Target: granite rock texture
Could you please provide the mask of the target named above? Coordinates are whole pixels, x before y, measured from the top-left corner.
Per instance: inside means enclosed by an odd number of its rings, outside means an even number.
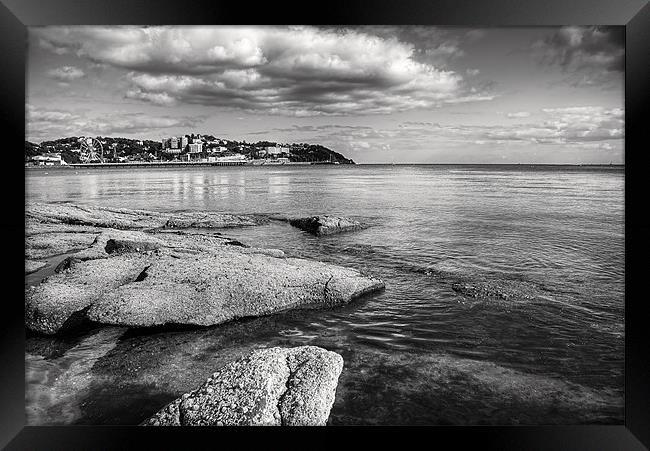
[[[78,322],[88,320],[104,324],[134,327],[147,327],[165,325],[188,325],[209,326],[240,318],[267,315],[295,308],[315,308],[330,307],[349,302],[365,294],[384,289],[382,280],[365,275],[354,269],[307,259],[287,258],[281,250],[252,248],[232,239],[215,234],[190,233],[165,229],[131,230],[96,227],[96,234],[85,230],[76,234],[68,230],[69,225],[63,221],[66,239],[58,251],[93,239],[86,249],[72,253],[57,266],[54,273],[37,285],[27,288],[25,298],[25,325],[31,330],[45,334],[55,334]],[[120,209],[113,218],[103,211],[105,223],[116,224],[123,214]],[[60,236],[51,223],[44,223],[48,226],[47,235]],[[41,206],[37,210],[42,217],[54,217]],[[54,204],[54,212],[61,214],[61,205]],[[38,224],[32,224],[32,232],[37,232]]]
[[[321,236],[356,230],[363,228],[362,224],[357,221],[347,218],[326,215],[292,219],[288,222],[293,226],[317,236]]]
[[[221,368],[196,389],[179,397],[142,424],[146,426],[210,426],[261,425],[312,426],[325,425],[334,401],[336,388],[343,366],[343,358],[338,354],[315,346],[303,346],[294,348],[273,348],[258,350]]]

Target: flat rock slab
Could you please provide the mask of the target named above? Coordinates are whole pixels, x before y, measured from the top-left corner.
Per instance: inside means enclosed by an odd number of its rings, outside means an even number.
[[[92,245],[98,233],[54,232],[49,233],[43,233],[26,236],[25,241],[25,256],[29,259],[37,260],[67,253],[73,250],[81,250],[87,248]]]
[[[203,385],[175,400],[142,424],[146,426],[204,426],[265,425],[314,426],[325,425],[335,398],[335,392],[343,366],[343,358],[338,354],[315,346],[302,346],[294,348],[274,348],[258,350],[225,366],[211,376]]]
[[[51,223],[57,223],[70,225],[120,229],[180,228],[226,228],[252,226],[268,223],[268,218],[262,215],[237,215],[208,212],[191,212],[163,213],[151,211],[69,204],[31,203],[26,208],[26,217],[28,222]]]
[[[379,279],[366,276],[354,269],[306,259],[286,258],[281,251],[247,248],[223,244],[228,240],[221,237],[164,233],[160,234],[107,229],[96,237],[92,246],[63,261],[52,275],[38,285],[27,289],[25,298],[26,306],[25,324],[31,330],[45,334],[54,334],[79,320],[90,320],[104,324],[138,327],[147,327],[171,324],[211,326],[238,318],[267,315],[295,308],[330,307],[349,302],[365,294],[383,289],[385,284]]]
[[[362,224],[357,221],[347,218],[325,215],[321,216],[315,216],[303,218],[290,219],[289,223],[293,226],[312,234],[318,236],[328,235],[360,229],[363,228]]]
[[[26,292],[26,326],[36,332],[51,334],[58,332],[70,318],[79,313],[88,319],[105,324],[141,327],[175,324],[209,326],[239,318],[266,315],[300,307],[330,307],[348,302],[364,294],[382,289],[384,285],[381,280],[365,276],[356,270],[304,259],[280,258],[259,254],[245,254],[228,250],[215,254],[160,250],[146,253],[127,253],[99,259],[67,261],[60,271]]]
[[[56,266],[54,274],[25,291],[25,323],[27,328],[43,334],[55,334],[80,321],[90,320],[103,324],[136,327],[168,325],[188,325],[209,326],[240,318],[267,315],[295,308],[332,307],[384,288],[384,282],[353,269],[307,259],[287,258],[281,250],[252,248],[214,232],[203,234],[190,230],[173,230],[167,217],[155,212],[58,204],[36,204],[28,206],[29,233],[26,239],[26,270],[35,268],[33,261],[52,254],[72,254]],[[190,228],[204,220],[213,224],[256,224],[260,218],[228,215],[192,214]]]
[[[46,266],[48,264],[45,262],[32,260],[28,259],[25,259],[25,274],[29,274],[33,273]]]

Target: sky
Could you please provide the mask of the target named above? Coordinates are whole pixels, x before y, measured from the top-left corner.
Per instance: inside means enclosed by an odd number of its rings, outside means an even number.
[[[624,162],[624,27],[587,27],[479,28],[404,26],[315,27],[311,26],[163,26],[147,27],[50,26],[30,28],[28,46],[26,139],[35,142],[71,136],[107,136],[157,140],[195,132],[233,140],[319,143],[360,163],[492,163],[619,164]]]

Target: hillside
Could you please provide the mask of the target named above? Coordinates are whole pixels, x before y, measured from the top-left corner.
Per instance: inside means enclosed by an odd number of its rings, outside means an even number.
[[[133,139],[118,137],[97,137],[103,144],[103,155],[106,160],[127,160],[148,161],[160,158],[164,160],[169,160],[178,156],[161,153],[162,144],[158,141]],[[230,154],[237,153],[253,158],[260,158],[259,155],[264,153],[264,148],[278,146],[278,143],[266,141],[251,143],[245,141],[221,140],[210,135],[185,135],[193,139],[200,139],[203,144],[204,153],[208,155],[226,152]],[[327,162],[345,164],[355,164],[353,160],[347,158],[343,155],[319,144],[297,143],[281,146],[287,150],[280,155],[287,158],[293,162]],[[44,141],[39,144],[25,141],[25,161],[35,156],[47,154],[60,154],[62,159],[68,164],[80,163],[79,151],[79,137],[67,137],[54,140]]]

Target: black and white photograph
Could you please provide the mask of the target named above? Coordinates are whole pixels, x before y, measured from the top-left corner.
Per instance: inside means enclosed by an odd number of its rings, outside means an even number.
[[[25,82],[25,418],[28,426],[111,425],[146,426],[326,426],[625,425],[625,26],[569,25],[557,26],[313,25],[48,25],[27,27]]]

